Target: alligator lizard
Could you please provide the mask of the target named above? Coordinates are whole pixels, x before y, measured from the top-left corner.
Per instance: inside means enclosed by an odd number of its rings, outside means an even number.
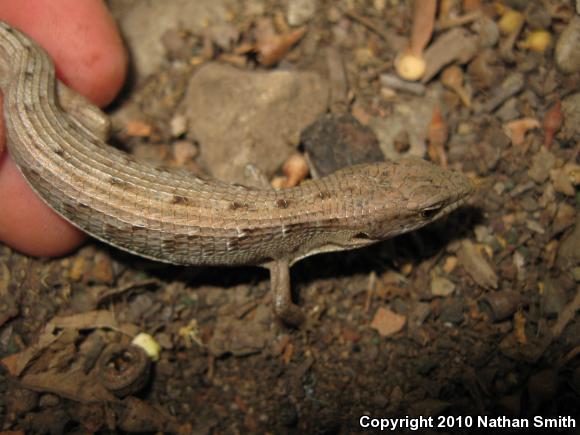
[[[298,324],[302,318],[301,310],[291,301],[289,268],[294,262],[314,254],[362,247],[423,226],[447,214],[465,202],[474,188],[464,175],[443,169],[417,158],[348,167],[326,177],[308,181],[297,187],[280,191],[252,188],[199,178],[191,174],[153,166],[106,144],[94,131],[101,112],[56,81],[52,62],[44,50],[22,33],[4,23],[0,23],[0,87],[4,95],[4,111],[9,151],[28,183],[51,208],[75,225],[95,237],[116,247],[147,258],[180,265],[258,265],[270,269],[274,311],[287,323]],[[73,95],[72,102],[62,97]]]

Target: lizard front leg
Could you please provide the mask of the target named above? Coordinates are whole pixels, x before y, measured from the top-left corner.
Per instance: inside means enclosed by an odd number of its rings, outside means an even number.
[[[274,312],[283,322],[291,326],[298,326],[304,322],[305,318],[304,314],[300,308],[292,301],[290,281],[289,261],[285,260],[276,260],[264,265],[270,272],[271,288]]]

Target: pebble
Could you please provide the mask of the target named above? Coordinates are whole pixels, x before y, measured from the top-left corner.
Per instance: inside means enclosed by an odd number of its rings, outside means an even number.
[[[560,233],[572,225],[573,225],[576,213],[575,208],[568,204],[564,202],[559,204],[552,226],[552,230],[555,235]]]
[[[317,5],[317,0],[290,0],[288,4],[286,17],[289,25],[292,26],[298,26],[307,23],[314,15],[316,11]]]
[[[371,323],[370,327],[378,331],[379,334],[384,337],[393,335],[400,331],[406,323],[406,317],[396,313],[387,308],[381,307],[377,310]]]
[[[564,121],[561,131],[562,136],[567,139],[572,139],[576,136],[580,135],[580,92],[568,96],[562,100],[562,104],[561,108]]]
[[[187,119],[182,113],[173,117],[170,122],[170,128],[172,137],[176,138],[183,135],[187,132]]]
[[[435,296],[447,296],[453,293],[455,289],[455,284],[447,278],[439,276],[435,276],[431,281],[431,293]]]
[[[191,79],[184,100],[184,110],[189,126],[188,139],[197,141],[200,145],[200,158],[214,177],[224,181],[245,183],[245,169],[248,164],[255,164],[267,177],[277,170],[282,162],[295,151],[302,130],[313,122],[325,111],[328,98],[328,86],[317,73],[281,70],[271,71],[242,71],[229,65],[210,63],[200,68]]]
[[[554,188],[557,192],[561,193],[567,196],[574,197],[576,192],[570,176],[561,168],[549,171],[549,175]]]
[[[439,317],[439,320],[446,323],[458,324],[462,322],[464,317],[464,309],[465,301],[458,299],[454,298],[445,302],[441,310],[441,313]]]
[[[548,277],[544,282],[544,289],[542,293],[542,310],[549,316],[557,316],[562,311],[566,304],[566,295],[564,289],[554,280]]]
[[[580,213],[576,218],[575,229],[560,243],[557,256],[557,264],[560,268],[565,269],[580,265]]]
[[[172,144],[172,152],[174,159],[175,163],[179,166],[183,166],[187,162],[194,159],[198,153],[198,149],[194,144],[189,141],[178,141]]]
[[[315,122],[303,130],[300,141],[307,153],[314,173],[319,177],[327,175],[341,168],[360,163],[369,163],[384,160],[377,137],[369,127],[363,125],[356,119],[349,114],[337,116],[331,113],[320,118]]]
[[[511,290],[504,290],[499,292],[487,292],[478,303],[478,307],[480,311],[484,312],[491,321],[496,322],[502,321],[511,317],[518,308],[522,302],[522,298],[519,292]]]
[[[560,35],[556,44],[555,53],[555,59],[557,67],[563,72],[569,74],[575,73],[580,71],[580,16],[574,16]]]
[[[578,267],[576,267],[572,268],[572,275],[574,279],[576,282],[580,282],[580,266]]]
[[[554,166],[556,162],[555,156],[550,152],[543,147],[539,152],[534,155],[532,159],[532,165],[528,172],[529,177],[533,180],[538,183],[542,183],[546,181],[550,175],[550,171]]]

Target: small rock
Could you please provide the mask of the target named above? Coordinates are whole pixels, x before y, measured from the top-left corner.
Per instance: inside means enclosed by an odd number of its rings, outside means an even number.
[[[517,274],[517,279],[521,281],[525,278],[526,271],[525,267],[526,263],[526,259],[522,252],[518,250],[516,250],[513,254],[512,259],[513,263],[516,268]]]
[[[464,318],[464,301],[457,299],[451,299],[446,301],[443,305],[439,318],[442,322],[447,323],[458,324],[462,322]]]
[[[563,231],[569,227],[574,223],[576,212],[575,208],[564,202],[562,202],[558,207],[557,211],[552,224],[552,230],[554,234],[558,234]]]
[[[500,36],[499,29],[495,21],[488,17],[483,14],[473,25],[473,29],[478,33],[479,37],[479,44],[482,49],[491,48],[495,46],[499,40]]]
[[[385,0],[374,0],[373,2],[373,6],[377,12],[383,12],[385,9],[387,1]]]
[[[498,292],[490,292],[484,295],[482,299],[478,301],[478,306],[479,310],[486,314],[489,319],[494,322],[499,322],[509,318],[514,314],[523,301],[520,293],[512,290],[505,290]]]
[[[417,327],[422,325],[427,318],[431,313],[431,307],[429,303],[419,302],[415,302],[414,305],[413,310],[410,315],[409,324]]]
[[[377,138],[371,129],[363,125],[356,119],[349,114],[337,116],[331,114],[321,117],[303,131],[301,135],[301,141],[307,153],[314,174],[319,177],[327,175],[341,168],[361,163],[369,163],[384,160]]]
[[[406,317],[398,314],[384,307],[380,307],[375,314],[370,326],[374,329],[377,330],[380,335],[384,337],[390,336],[402,330],[406,322]]]
[[[527,11],[526,12],[526,20],[527,24],[531,29],[536,30],[541,30],[549,28],[551,24],[551,17],[549,12],[546,7],[542,4],[537,2],[531,2]]]
[[[307,23],[314,15],[316,11],[317,4],[317,0],[291,0],[288,2],[287,15],[287,21],[290,26],[298,26]]]
[[[454,271],[458,263],[458,260],[456,256],[450,256],[446,258],[442,267],[443,271],[447,274],[449,274]]]
[[[156,340],[163,349],[169,350],[173,349],[173,342],[170,334],[161,332],[155,335]]]
[[[235,26],[230,23],[221,23],[223,24],[214,25],[210,26],[207,30],[207,34],[213,43],[217,46],[222,50],[226,51],[230,51],[233,45],[239,38],[239,30]]]
[[[569,162],[564,165],[563,169],[573,185],[576,186],[580,185],[580,165],[574,162]]]
[[[238,319],[226,316],[219,316],[212,338],[207,345],[211,354],[217,357],[225,354],[230,353],[236,356],[245,356],[261,352],[265,345],[273,340],[273,333],[270,328],[271,324],[271,313],[269,309],[263,305],[259,305],[256,309],[255,315],[251,318]]]
[[[189,37],[186,33],[178,29],[169,29],[161,36],[161,41],[166,52],[168,59],[185,61],[189,60],[194,52],[197,41]]]
[[[580,267],[575,267],[571,270],[573,278],[576,282],[580,282]]]
[[[247,0],[243,3],[244,7],[243,15],[250,17],[254,16],[258,17],[259,16],[264,16],[265,12],[266,3],[262,0]]]
[[[172,144],[172,153],[174,158],[175,164],[179,166],[183,166],[187,162],[192,160],[196,157],[198,153],[198,149],[194,144],[189,141],[178,141]]]
[[[566,304],[566,294],[563,288],[554,280],[547,276],[544,282],[544,290],[542,296],[542,303],[543,311],[549,316],[557,316],[564,308]]]
[[[574,231],[567,237],[560,244],[557,256],[557,265],[563,269],[567,269],[576,266],[580,264],[580,213],[576,217],[576,222]]]
[[[453,293],[455,289],[455,284],[447,278],[439,276],[435,276],[431,281],[431,293],[435,296],[447,296]]]
[[[131,2],[131,6],[116,17],[123,32],[123,40],[127,45],[131,54],[132,73],[134,71],[136,81],[140,82],[157,71],[164,62],[166,53],[162,37],[168,30],[177,28],[184,29],[193,34],[203,34],[210,26],[217,26],[228,22],[231,12],[228,2],[208,0],[173,0],[169,1],[141,1]]]
[[[519,72],[514,72],[507,77],[500,85],[495,87],[491,97],[482,105],[480,110],[488,113],[493,111],[511,97],[519,93],[524,88],[525,82],[525,78],[523,74]]]
[[[187,119],[184,115],[180,114],[173,117],[170,122],[170,128],[172,137],[176,138],[183,135],[187,132]]]
[[[539,184],[545,182],[550,175],[550,171],[556,163],[556,158],[551,152],[544,148],[542,148],[539,152],[534,155],[532,159],[532,165],[528,172],[529,177]]]
[[[188,136],[200,143],[200,157],[217,179],[244,183],[244,175],[247,164],[254,164],[267,176],[271,175],[289,155],[293,153],[299,142],[300,132],[322,114],[326,108],[329,87],[316,73],[278,70],[269,72],[243,71],[228,65],[210,63],[200,68],[190,81],[184,100],[185,112],[189,126]]]
[[[564,73],[571,74],[580,71],[580,16],[574,16],[562,32],[556,44],[555,53],[555,59],[557,67]]]
[[[575,189],[571,179],[569,175],[561,168],[550,170],[549,174],[550,178],[555,190],[563,194],[571,197],[575,196]]]
[[[580,135],[580,93],[575,93],[563,99],[561,107],[564,122],[561,131],[561,135],[565,138],[571,139],[579,135]]]
[[[521,116],[521,111],[520,111],[518,99],[514,98],[510,98],[497,110],[496,114],[502,122],[508,122],[516,119]]]
[[[145,138],[151,136],[153,130],[153,126],[149,123],[139,120],[132,120],[127,123],[125,127],[126,134],[132,137],[141,137]]]
[[[101,252],[98,252],[95,254],[93,266],[87,276],[87,280],[92,282],[104,284],[112,284],[114,279],[114,274],[113,265],[110,256],[107,255]]]

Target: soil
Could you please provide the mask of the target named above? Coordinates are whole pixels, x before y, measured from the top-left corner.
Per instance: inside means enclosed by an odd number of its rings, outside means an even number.
[[[92,240],[75,253],[56,259],[31,258],[0,245],[0,429],[1,433],[126,433],[141,432],[212,433],[349,433],[361,431],[361,416],[399,420],[405,433],[423,416],[423,433],[465,433],[483,429],[480,417],[501,426],[500,416],[533,425],[533,417],[554,418],[564,433],[578,433],[561,419],[569,415],[580,425],[580,220],[579,167],[580,69],[564,75],[555,61],[556,42],[576,13],[572,2],[547,0],[543,12],[525,2],[504,2],[525,18],[512,48],[506,47],[509,34],[469,54],[473,38],[483,34],[472,20],[460,25],[459,57],[448,62],[459,67],[467,97],[443,85],[440,70],[426,83],[391,85],[397,48],[410,35],[414,12],[408,1],[291,1],[240,1],[227,22],[201,31],[176,27],[164,36],[163,63],[144,78],[136,72],[114,108],[114,143],[144,158],[200,172],[212,170],[196,159],[203,148],[182,126],[189,79],[202,65],[214,61],[233,64],[246,71],[307,70],[324,74],[325,46],[338,47],[349,83],[343,108],[375,133],[385,156],[410,151],[467,174],[478,188],[466,206],[424,229],[361,250],[310,257],[292,268],[293,295],[308,317],[303,327],[290,328],[279,323],[272,314],[267,272],[258,268],[182,268],[144,260]],[[304,22],[306,30],[288,51],[279,47],[266,57],[256,35],[259,20],[269,20],[276,35],[289,35]],[[554,40],[543,53],[530,50],[521,42],[540,25]],[[109,351],[113,345],[132,350],[131,340],[141,333],[154,359],[141,365],[143,355]],[[447,17],[463,16],[476,1],[440,2],[451,5]],[[484,1],[481,10],[491,23],[500,23],[502,10]],[[137,370],[136,379],[121,387],[110,376],[129,376]],[[430,47],[445,33],[440,16]],[[131,2],[121,13],[131,13]],[[418,123],[423,128],[405,131]]]

